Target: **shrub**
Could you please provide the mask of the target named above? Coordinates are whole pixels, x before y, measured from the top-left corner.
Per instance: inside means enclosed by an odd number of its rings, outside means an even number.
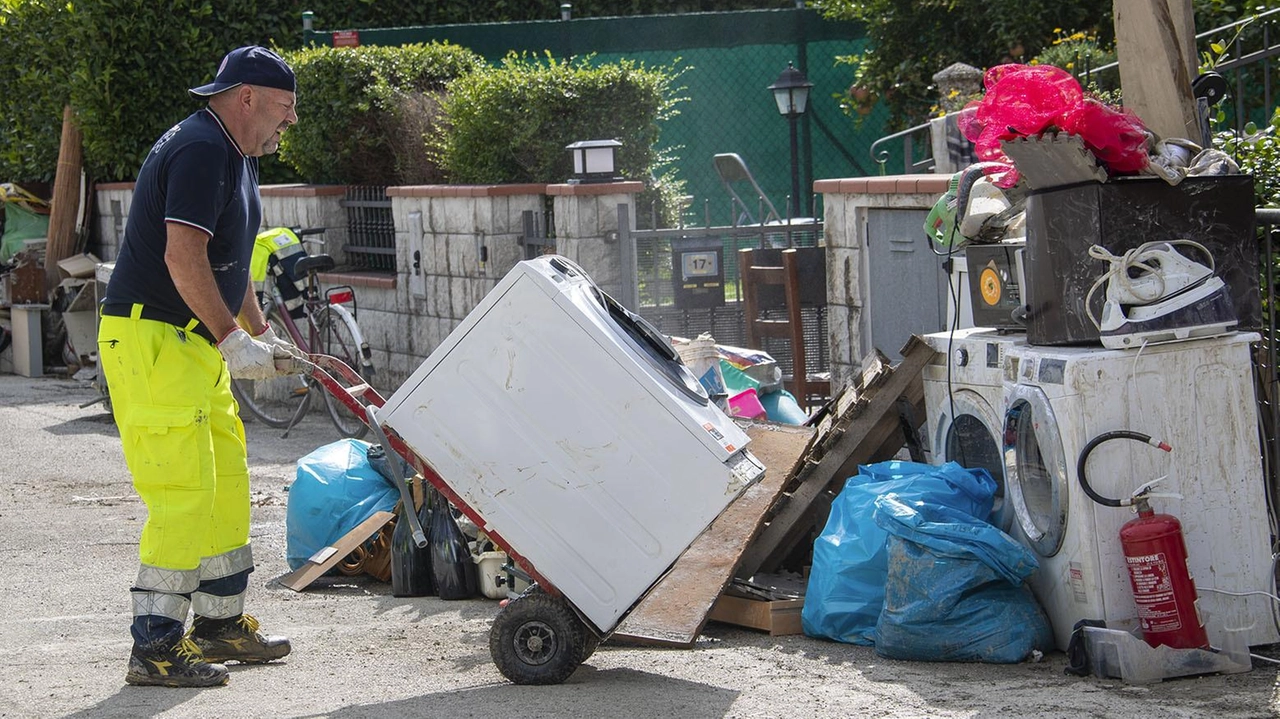
[[[500,66],[453,81],[443,105],[452,129],[434,144],[452,182],[552,183],[565,181],[572,173],[572,160],[565,147],[577,140],[618,139],[622,144],[616,160],[621,177],[645,180],[661,172],[665,158],[658,146],[660,121],[674,114],[678,99],[672,98],[672,84],[680,72],[668,67],[652,68],[626,60],[593,67],[587,58],[568,60],[511,55]]]
[[[436,106],[447,82],[482,68],[485,62],[476,54],[455,45],[436,43],[395,47],[311,48],[286,55],[298,78],[298,124],[282,137],[281,159],[296,170],[305,182],[384,185],[423,181],[435,175],[434,162],[427,157],[423,136],[438,130]]]
[[[0,55],[0,136],[5,140],[0,145],[0,180],[33,181],[52,181],[56,167],[63,109],[69,100],[67,85],[72,59],[62,38],[70,14],[66,5],[55,0],[31,0],[13,5],[0,2],[0,45],[6,49]]]
[[[161,4],[147,0],[98,0],[70,5],[72,20],[62,41],[76,57],[70,81],[70,95],[83,133],[85,166],[97,180],[132,180],[153,143],[166,129],[204,104],[187,95],[187,89],[212,79],[220,59],[230,50],[246,44],[273,45],[271,33],[278,28],[261,17],[257,0],[225,0],[219,3],[216,22],[211,0],[173,0]]]

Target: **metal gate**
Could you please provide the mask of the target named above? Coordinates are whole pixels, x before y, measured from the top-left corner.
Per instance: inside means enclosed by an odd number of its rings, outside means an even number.
[[[618,223],[623,274],[635,278],[618,299],[669,336],[693,338],[704,332],[711,334],[719,345],[746,347],[746,328],[742,300],[743,295],[738,266],[738,250],[752,248],[815,247],[823,234],[822,222],[790,225],[781,224],[640,230],[630,230],[629,206],[619,205]],[[806,351],[805,360],[810,375],[830,371],[830,352],[824,284],[821,293],[822,301],[806,303],[801,309]],[[766,338],[758,349],[770,353],[786,376],[792,373],[791,347],[785,339]],[[780,302],[770,302],[763,300],[762,317],[785,319],[785,309]]]

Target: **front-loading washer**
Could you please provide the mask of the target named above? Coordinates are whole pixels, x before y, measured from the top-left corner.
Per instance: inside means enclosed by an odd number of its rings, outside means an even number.
[[[987,469],[997,485],[991,522],[1007,532],[1011,529],[1013,516],[1005,499],[1005,467],[1003,453],[1004,399],[1004,361],[1009,348],[1025,344],[1024,335],[1001,333],[989,328],[969,328],[925,335],[924,340],[936,353],[932,361],[922,370],[929,446],[932,461],[937,464],[953,461],[965,467]]]
[[[1211,641],[1220,642],[1224,628],[1242,630],[1249,645],[1270,644],[1280,639],[1269,597],[1275,587],[1270,551],[1272,530],[1265,494],[1251,366],[1251,343],[1259,339],[1255,333],[1240,334],[1126,350],[1079,347],[1016,346],[1007,351],[1006,421],[1003,434],[1009,502],[1017,520],[1012,534],[1036,552],[1041,566],[1031,579],[1031,587],[1050,618],[1058,648],[1066,650],[1074,625],[1081,619],[1121,622],[1138,617],[1118,532],[1134,516],[1131,509],[1105,507],[1092,502],[1081,488],[1076,467],[1080,451],[1092,438],[1111,430],[1135,430],[1166,442],[1174,448],[1169,454],[1137,442],[1109,442],[1092,452],[1087,469],[1090,485],[1102,496],[1127,497],[1141,484],[1165,476],[1154,491],[1163,494],[1150,500],[1155,511],[1178,516],[1183,526],[1190,566]]]

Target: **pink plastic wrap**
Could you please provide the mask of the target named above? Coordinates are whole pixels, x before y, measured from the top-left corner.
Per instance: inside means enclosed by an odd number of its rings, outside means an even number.
[[[1085,96],[1078,82],[1069,72],[1053,66],[1006,64],[990,68],[984,77],[985,93],[983,99],[970,104],[957,122],[963,134],[974,143],[976,155],[982,160],[1013,164],[1000,147],[1002,141],[1039,134],[1056,129],[1081,136],[1086,145],[1111,172],[1137,172],[1147,166],[1146,129],[1135,115],[1117,110]],[[1016,183],[1019,176],[1015,170],[993,180],[997,186],[1007,188]]]

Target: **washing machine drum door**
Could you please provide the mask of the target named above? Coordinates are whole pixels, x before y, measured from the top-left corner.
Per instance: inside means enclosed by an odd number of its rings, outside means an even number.
[[[943,413],[937,445],[941,448],[944,461],[953,461],[967,468],[986,469],[997,484],[991,521],[994,525],[1007,532],[1011,529],[1013,512],[1009,509],[1005,487],[1005,467],[1001,444],[1002,419],[982,396],[970,390],[963,389],[953,392],[942,408]]]
[[[1068,473],[1059,426],[1046,397],[1038,388],[1017,384],[1010,394],[1004,429],[1004,452],[1007,492],[1021,531],[1028,541],[1029,546],[1041,556],[1054,556],[1061,547],[1068,519],[1069,498]]]

